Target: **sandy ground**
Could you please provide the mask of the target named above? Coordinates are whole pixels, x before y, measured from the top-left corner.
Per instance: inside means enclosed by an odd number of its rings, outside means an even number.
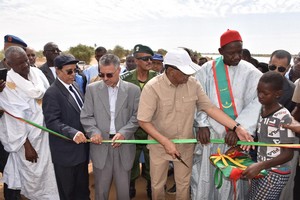
[[[136,197],[131,200],[147,200],[146,185],[147,184],[146,180],[142,177],[140,176],[136,181]],[[91,194],[90,196],[91,200],[95,199],[94,198],[94,181],[92,169],[92,165],[90,164],[89,163],[90,190]],[[116,191],[113,183],[112,185],[109,199],[112,200],[116,200]],[[171,175],[168,179],[167,183],[167,187],[168,189],[173,186],[173,178]],[[166,192],[166,200],[175,200],[175,194],[167,194]],[[3,183],[0,183],[0,200],[4,200],[3,193]],[[24,196],[22,199],[23,200],[27,200]]]

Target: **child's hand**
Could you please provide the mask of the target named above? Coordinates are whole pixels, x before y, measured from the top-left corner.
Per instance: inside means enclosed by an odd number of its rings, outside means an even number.
[[[248,167],[247,168],[246,170],[242,172],[242,176],[243,178],[252,179],[257,175],[259,174],[262,169],[263,171],[263,168],[261,164],[262,163],[255,163],[253,164]]]

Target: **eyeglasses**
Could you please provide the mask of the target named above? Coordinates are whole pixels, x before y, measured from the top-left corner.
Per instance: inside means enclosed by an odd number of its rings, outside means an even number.
[[[142,57],[137,57],[136,59],[140,60],[145,61],[145,62],[150,60],[151,62],[153,60],[152,56],[146,56]]]
[[[46,49],[43,51],[48,51],[52,53],[57,53],[55,52],[60,53],[61,51],[61,50],[57,48],[55,49]]]
[[[282,66],[278,66],[278,67],[274,65],[270,65],[269,67],[268,65],[269,70],[273,71],[277,69],[278,69],[279,72],[285,72],[286,70],[286,68]]]
[[[71,70],[73,69],[70,69],[65,71],[67,75],[72,75],[73,73],[76,74],[77,73],[77,69]],[[62,68],[61,70],[63,71]]]
[[[33,54],[27,54],[28,57],[35,57],[37,55]]]
[[[108,78],[112,78],[115,73],[117,70],[117,69],[112,73],[103,73],[99,72],[98,76],[102,78],[104,78],[106,76]]]

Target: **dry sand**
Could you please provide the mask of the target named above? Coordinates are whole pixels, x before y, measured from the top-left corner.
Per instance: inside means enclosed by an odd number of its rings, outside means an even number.
[[[147,184],[146,180],[142,177],[140,176],[136,181],[136,197],[131,200],[147,200],[146,185]],[[94,181],[92,169],[92,164],[89,164],[89,168],[90,186],[90,190],[91,194],[90,196],[91,200],[95,199],[94,198]],[[109,200],[116,200],[116,191],[113,183],[111,188]],[[169,188],[173,186],[173,178],[172,176],[168,178],[167,184],[167,188]],[[175,194],[167,194],[166,192],[166,200],[175,200]],[[3,183],[1,183],[0,186],[0,200],[4,200],[3,193]],[[22,199],[23,200],[27,200],[24,196]]]

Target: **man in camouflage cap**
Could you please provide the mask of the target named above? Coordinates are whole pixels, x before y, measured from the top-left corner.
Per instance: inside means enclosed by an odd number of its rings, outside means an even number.
[[[139,44],[134,46],[133,53],[135,62],[137,67],[133,70],[127,72],[121,75],[121,79],[132,83],[138,86],[142,90],[144,86],[151,78],[155,77],[158,73],[149,69],[153,68],[152,67],[152,62],[154,53],[150,47]],[[147,196],[151,198],[151,189],[150,174],[149,155],[149,151],[145,145],[138,144],[136,147],[136,154],[135,159],[131,173],[130,190],[130,197],[133,198],[136,193],[135,185],[135,181],[138,177],[140,173],[139,170],[139,159],[142,152],[144,153],[145,163],[144,176],[147,181]],[[147,139],[148,134],[140,127],[135,134],[135,139],[143,140]]]

